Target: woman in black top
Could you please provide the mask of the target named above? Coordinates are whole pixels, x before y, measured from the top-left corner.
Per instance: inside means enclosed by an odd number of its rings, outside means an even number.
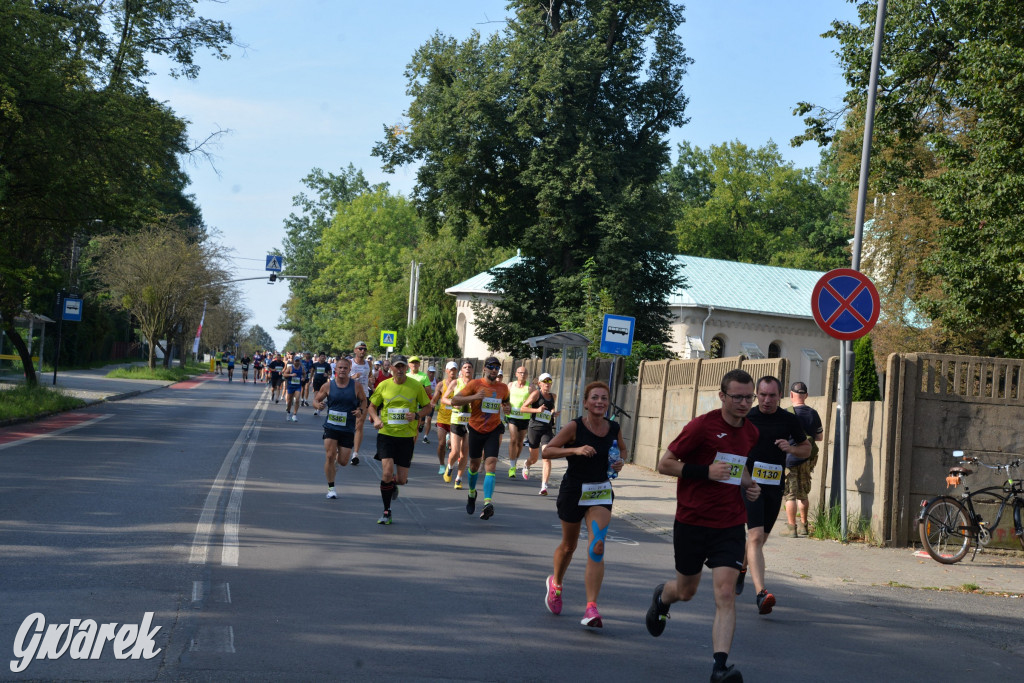
[[[582,520],[587,522],[589,540],[585,584],[587,605],[582,625],[600,628],[602,623],[596,604],[604,573],[604,541],[610,524],[613,494],[607,472],[609,465],[608,454],[613,442],[617,440],[622,458],[627,458],[626,448],[620,437],[618,423],[611,422],[604,417],[610,402],[608,386],[602,382],[592,382],[585,387],[583,416],[568,423],[543,450],[544,459],[566,457],[568,466],[559,490],[557,509],[562,528],[562,540],[554,554],[554,573],[547,578],[546,605],[551,613],[560,614],[562,581],[577,545]],[[611,465],[616,472],[622,468],[623,459]]]

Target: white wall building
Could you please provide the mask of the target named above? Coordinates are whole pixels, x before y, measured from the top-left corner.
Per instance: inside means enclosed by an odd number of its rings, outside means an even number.
[[[824,273],[734,262],[680,255],[676,257],[686,279],[686,287],[672,293],[669,301],[673,316],[671,349],[683,357],[720,357],[742,355],[749,357],[787,357],[791,363],[791,380],[804,380],[812,394],[821,394],[824,387],[826,358],[839,353],[839,342],[822,332],[815,323],[811,311],[811,298],[813,287]],[[493,277],[488,270],[445,290],[456,299],[457,329],[460,345],[465,357],[485,357],[490,351],[476,336],[475,316],[471,306],[474,301],[495,302],[498,298],[489,288]],[[507,267],[519,261],[518,255],[498,264],[495,268]]]

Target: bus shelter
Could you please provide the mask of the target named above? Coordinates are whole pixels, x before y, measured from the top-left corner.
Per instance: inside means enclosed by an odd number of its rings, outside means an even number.
[[[586,383],[587,350],[592,341],[579,333],[564,331],[528,338],[523,342],[533,349],[540,349],[542,357],[542,372],[548,372],[548,354],[554,350],[561,351],[561,366],[557,393],[556,408],[563,414],[568,413],[571,420],[582,413],[583,393]]]

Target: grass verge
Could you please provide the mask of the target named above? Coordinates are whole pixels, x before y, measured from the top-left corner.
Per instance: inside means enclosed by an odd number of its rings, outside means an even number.
[[[840,507],[838,503],[830,508],[820,508],[811,515],[811,536],[820,539],[841,540],[842,519]],[[859,517],[848,517],[847,541],[863,542],[874,545],[878,545],[871,529],[870,519]]]
[[[74,409],[86,405],[85,401],[66,394],[61,390],[40,386],[30,387],[21,385],[8,388],[0,389],[0,420],[31,417],[47,413],[64,411]]]
[[[152,369],[144,365],[125,368],[117,368],[107,373],[106,377],[125,379],[138,379],[172,381],[181,381],[208,371],[208,364],[198,364],[190,363],[183,367],[164,368],[161,364]]]

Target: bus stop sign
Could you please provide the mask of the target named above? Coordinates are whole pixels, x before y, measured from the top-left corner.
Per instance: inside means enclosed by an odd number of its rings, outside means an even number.
[[[868,277],[855,270],[843,268],[830,271],[822,276],[813,288],[811,304],[813,316],[818,325],[826,334],[843,341],[855,340],[868,334],[877,321],[880,309],[880,302],[876,288]]]

